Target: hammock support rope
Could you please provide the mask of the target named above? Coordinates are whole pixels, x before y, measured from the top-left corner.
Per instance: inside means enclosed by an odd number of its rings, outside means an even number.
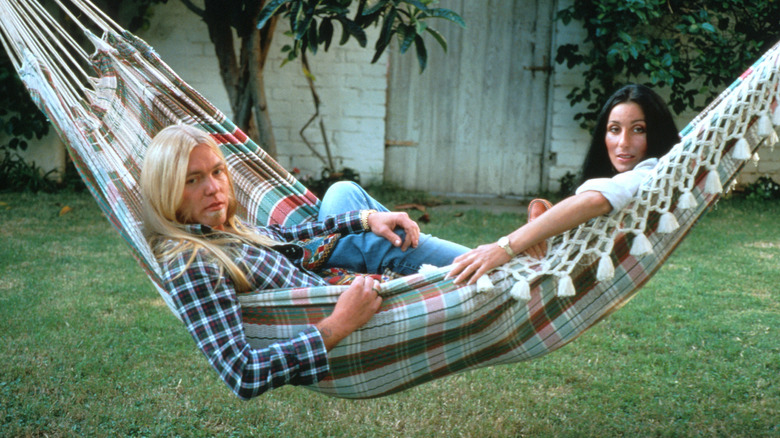
[[[642,185],[636,201],[623,210],[595,219],[550,241],[548,257],[541,261],[519,256],[473,286],[458,287],[445,278],[446,268],[430,269],[383,284],[383,307],[364,327],[350,335],[329,353],[331,375],[310,389],[346,399],[384,396],[455,372],[536,358],[558,349],[625,304],[656,272],[704,212],[717,200],[760,145],[776,143],[780,116],[777,107],[780,77],[780,48],[774,46],[683,130],[680,143],[660,161],[653,176]],[[37,106],[49,117],[99,206],[126,241],[167,304],[175,309],[162,284],[159,268],[142,234],[140,194],[137,185],[146,144],[161,128],[174,123],[196,124],[212,134],[222,148],[234,177],[241,216],[255,223],[292,225],[315,218],[320,201],[166,65],[148,45],[114,23],[86,0],[56,1],[84,33],[69,35],[35,0],[0,0],[0,38]],[[248,342],[258,348],[293,336],[330,313],[344,286],[265,290],[239,295]],[[82,48],[93,45],[94,53]]]

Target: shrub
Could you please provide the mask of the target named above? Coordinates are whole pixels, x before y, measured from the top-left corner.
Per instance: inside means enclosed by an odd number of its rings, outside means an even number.
[[[729,84],[763,53],[780,35],[780,2],[767,0],[575,0],[572,5],[558,12],[557,16],[565,25],[575,20],[581,22],[587,33],[584,44],[566,44],[558,47],[556,61],[569,67],[584,66],[581,85],[574,88],[567,96],[571,103],[588,102],[587,110],[575,116],[583,128],[590,128],[601,106],[612,92],[626,82],[640,82],[650,86],[670,88],[669,106],[678,114],[688,109],[699,110],[725,86]]]

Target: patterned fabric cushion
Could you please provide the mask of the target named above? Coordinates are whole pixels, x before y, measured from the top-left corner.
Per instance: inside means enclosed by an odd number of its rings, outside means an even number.
[[[318,271],[330,257],[336,244],[340,238],[340,234],[334,233],[335,234],[324,235],[302,240],[298,242],[304,251],[302,262],[302,267],[314,272]]]

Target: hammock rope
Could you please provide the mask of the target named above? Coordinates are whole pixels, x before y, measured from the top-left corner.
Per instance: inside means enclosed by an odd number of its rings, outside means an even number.
[[[776,143],[780,114],[777,107],[780,72],[780,48],[774,46],[681,132],[681,142],[664,156],[631,205],[550,239],[548,256],[541,261],[519,256],[473,286],[457,287],[445,277],[447,268],[433,268],[383,284],[383,307],[364,327],[350,335],[329,353],[331,375],[309,389],[344,398],[379,397],[464,370],[537,358],[561,347],[625,304],[656,272],[704,212],[710,207],[761,145]],[[122,29],[86,0],[56,1],[83,34],[70,36],[35,0],[0,0],[0,38],[34,101],[50,119],[100,208],[127,243],[167,304],[176,311],[162,283],[160,269],[142,234],[140,194],[137,187],[145,146],[159,129],[174,123],[195,124],[213,135],[223,150],[234,179],[241,217],[256,223],[292,225],[315,218],[320,201],[198,93],[181,80],[146,43]],[[344,286],[253,291],[239,296],[247,339],[256,348],[290,338],[330,313]],[[83,48],[82,39],[95,48],[92,54]]]

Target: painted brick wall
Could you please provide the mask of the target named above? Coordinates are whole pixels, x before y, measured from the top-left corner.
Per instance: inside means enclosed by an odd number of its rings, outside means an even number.
[[[338,46],[338,36],[328,52],[321,51],[308,59],[315,78],[315,87],[322,101],[320,109],[335,168],[349,167],[358,171],[364,183],[381,180],[383,170],[387,74],[387,56],[373,64],[369,63],[373,54],[372,44],[363,49],[353,40],[344,46]],[[222,85],[213,46],[209,40],[205,23],[178,1],[155,6],[150,28],[137,34],[152,45],[161,56],[181,77],[231,118],[229,101]],[[271,118],[278,149],[278,162],[289,170],[300,169],[300,178],[310,174],[318,178],[324,164],[306,145],[299,133],[315,111],[311,92],[297,60],[281,66],[284,56],[280,48],[291,40],[282,34],[286,25],[279,23],[265,72],[265,83]],[[308,126],[303,134],[321,156],[327,157],[318,120]],[[374,29],[369,32],[369,41],[375,40]]]
[[[564,65],[555,63],[554,59],[556,48],[562,44],[579,43],[584,39],[585,31],[574,21],[565,27],[559,20],[555,25],[552,44],[553,49],[552,58],[553,71],[551,81],[552,86],[549,112],[550,116],[550,138],[548,160],[549,169],[548,178],[548,190],[557,191],[560,187],[560,181],[567,173],[578,174],[589,143],[589,133],[580,127],[573,119],[575,114],[586,109],[584,104],[572,106],[566,97],[573,87],[577,86],[580,79],[582,70],[574,69],[569,69]],[[572,1],[568,0],[562,0],[558,2],[558,10],[565,8]]]
[[[353,40],[345,46],[338,46],[335,41],[330,50],[308,58],[316,80],[315,85],[323,103],[320,108],[335,166],[353,168],[359,172],[364,182],[381,181],[383,172],[387,78],[387,56],[371,65],[372,47],[360,48]],[[219,108],[231,117],[228,100],[220,80],[213,46],[208,38],[205,24],[178,1],[155,7],[150,29],[138,34],[153,45],[163,59],[189,83]],[[302,175],[318,176],[323,164],[301,139],[299,131],[314,112],[311,94],[298,62],[289,63],[282,67],[283,55],[279,49],[290,40],[281,35],[283,24],[277,32],[266,71],[266,88],[279,155],[278,160],[287,169],[299,169]],[[578,126],[572,117],[584,109],[584,105],[571,106],[566,96],[572,88],[580,85],[581,71],[555,63],[551,104],[549,190],[557,190],[562,176],[579,171],[589,143],[589,133]],[[762,149],[758,165],[748,164],[739,178],[740,183],[749,183],[761,176],[770,175],[780,182],[780,147],[772,151]],[[555,47],[568,43],[580,43],[585,37],[584,30],[575,22],[566,26],[558,21],[553,43]],[[304,134],[321,156],[326,156],[318,122],[310,124]],[[695,114],[688,113],[675,117],[681,130]],[[369,41],[374,42],[377,30],[369,30]],[[566,7],[572,0],[560,0],[559,9]]]
[[[758,151],[759,160],[758,163],[750,162],[747,164],[738,177],[737,184],[738,189],[756,181],[759,177],[766,176],[771,177],[775,182],[780,182],[780,147],[776,147],[772,149],[763,148]]]

